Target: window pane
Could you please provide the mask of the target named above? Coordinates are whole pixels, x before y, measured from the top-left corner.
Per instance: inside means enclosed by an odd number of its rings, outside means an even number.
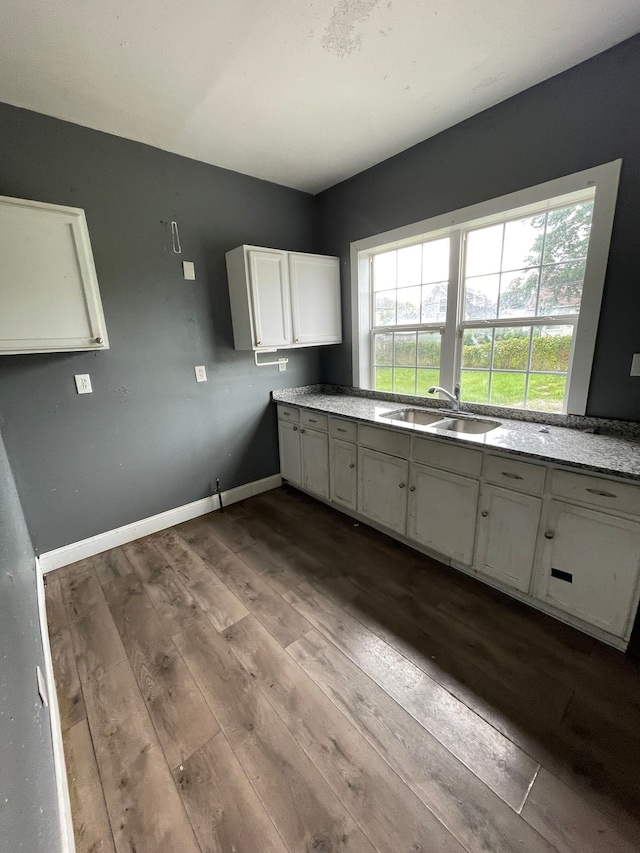
[[[527,408],[536,410],[545,411],[562,412],[566,385],[566,375],[550,374],[530,374],[527,396]]]
[[[483,319],[492,319],[496,318],[499,289],[499,275],[492,275],[465,279],[465,308],[464,315],[466,320]]]
[[[373,256],[373,287],[374,291],[390,289],[396,287],[396,250],[379,254]]]
[[[441,281],[448,281],[449,277],[450,245],[449,237],[436,240],[423,244],[423,252],[422,283],[426,284]]]
[[[397,285],[398,288],[416,285],[421,283],[422,265],[422,246],[420,244],[398,250],[397,255],[398,260]]]
[[[541,257],[545,222],[545,213],[525,219],[512,221],[505,224],[504,244],[501,269],[506,271],[539,265],[541,261]]]
[[[396,325],[396,290],[375,293],[375,319],[374,321],[376,326]]]
[[[461,370],[461,399],[468,402],[483,403],[488,403],[489,385],[489,381],[490,373],[487,371]]]
[[[547,218],[547,227],[543,260],[544,264],[578,259],[586,257],[593,211],[593,202],[573,206],[550,212]]]
[[[421,294],[421,287],[418,287],[399,289],[397,292],[397,324],[415,324],[420,322]]]
[[[466,243],[465,272],[466,277],[482,275],[499,271],[501,267],[502,241],[504,227],[502,223],[484,228],[472,230],[467,233]]]
[[[437,369],[418,369],[417,374],[417,396],[428,396],[428,388],[439,385],[440,379],[440,371]]]
[[[462,366],[468,368],[490,368],[493,332],[492,330],[466,330],[463,335],[462,360]]]
[[[524,404],[524,399],[526,378],[526,374],[522,373],[493,373],[491,383],[491,388],[490,403],[494,405],[523,408]]]
[[[422,332],[418,334],[418,347],[417,360],[418,366],[427,367],[435,367],[439,369],[440,365],[441,349],[441,336],[438,331],[434,333],[426,332]]]
[[[393,375],[394,376],[393,383],[394,385],[393,389],[395,393],[415,395],[416,369],[402,368],[394,368]]]
[[[375,334],[375,363],[379,365],[392,365],[392,334]]]
[[[375,370],[375,390],[382,391],[392,391],[392,368],[388,367],[377,367]]]
[[[499,317],[520,317],[535,316],[538,290],[539,270],[520,270],[502,274],[500,288]]]
[[[529,358],[530,327],[520,327],[516,328],[499,328],[495,330],[495,338],[493,356],[493,368],[504,370],[527,370]]]
[[[531,370],[539,371],[568,372],[573,332],[573,326],[547,326],[534,328],[533,333],[531,360]]]
[[[416,333],[396,333],[394,336],[394,364],[398,365],[415,367],[416,363]]]
[[[422,285],[422,323],[445,322],[446,318],[448,282],[443,282],[436,284]]]
[[[547,267],[543,267],[542,272],[540,294],[539,315],[579,314],[585,268],[585,261],[576,262],[559,264]]]

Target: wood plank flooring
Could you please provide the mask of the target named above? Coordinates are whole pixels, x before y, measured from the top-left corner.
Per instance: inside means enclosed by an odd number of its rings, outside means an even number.
[[[640,849],[640,666],[621,654],[415,552],[286,486],[52,573],[47,578],[47,610],[78,853],[500,853],[638,853]]]

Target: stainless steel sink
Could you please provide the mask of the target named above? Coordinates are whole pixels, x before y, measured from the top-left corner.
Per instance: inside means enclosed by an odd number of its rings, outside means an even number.
[[[399,410],[386,413],[379,415],[382,417],[411,424],[424,425],[433,424],[438,421],[442,421],[443,417],[443,413],[430,413],[423,410],[415,409],[406,409],[404,410]]]
[[[447,418],[445,419],[440,419],[438,423],[433,425],[438,429],[454,432],[472,434],[481,434],[489,432],[501,426],[501,422],[489,420],[470,418]]]

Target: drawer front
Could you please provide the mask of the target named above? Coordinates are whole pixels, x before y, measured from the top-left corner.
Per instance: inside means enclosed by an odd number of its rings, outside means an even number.
[[[328,415],[320,414],[313,412],[303,411],[300,414],[300,421],[303,426],[307,426],[311,428],[326,431],[328,428]]]
[[[357,423],[339,419],[331,418],[329,424],[330,434],[334,437],[345,441],[356,442],[357,438]]]
[[[472,476],[479,476],[482,464],[482,452],[422,438],[414,438],[413,442],[412,457],[414,461],[451,471]]]
[[[404,458],[408,458],[410,437],[381,428],[360,424],[358,428],[358,437],[359,443],[373,449]]]
[[[607,480],[598,477],[558,470],[552,472],[551,487],[553,494],[566,498],[602,508],[614,512],[626,513],[640,516],[640,487],[625,483]]]
[[[279,405],[277,407],[278,415],[278,419],[293,423],[299,423],[300,417],[300,410],[296,408]]]
[[[539,495],[543,493],[546,469],[542,466],[489,454],[485,457],[483,471],[483,475],[487,481],[506,488],[524,492],[535,495]]]

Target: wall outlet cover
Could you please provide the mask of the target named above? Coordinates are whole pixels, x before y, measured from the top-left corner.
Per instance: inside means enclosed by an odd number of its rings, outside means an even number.
[[[195,374],[197,382],[206,382],[207,378],[206,369],[204,365],[195,366]]]
[[[194,262],[186,261],[182,261],[183,272],[183,276],[185,280],[195,280],[196,276],[195,270],[195,266]]]
[[[87,394],[92,393],[92,388],[90,376],[89,374],[79,374],[74,376],[77,392],[79,394]]]

